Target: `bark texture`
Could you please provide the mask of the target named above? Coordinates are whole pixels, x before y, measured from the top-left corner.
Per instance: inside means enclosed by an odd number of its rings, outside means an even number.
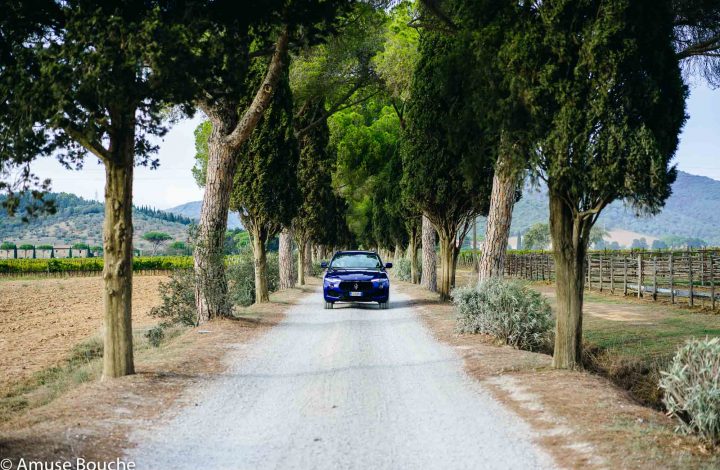
[[[480,282],[491,277],[501,277],[504,273],[504,264],[508,243],[518,177],[516,173],[510,169],[508,165],[504,165],[499,161],[493,179],[492,190],[483,247],[478,269]]]
[[[105,215],[103,229],[103,246],[104,266],[103,270],[104,290],[104,325],[105,329],[103,361],[103,379],[134,374],[132,326],[132,239],[133,235],[132,216],[132,191],[134,156],[134,119],[128,118],[129,123],[117,132],[123,137],[117,141],[111,140],[109,159],[105,159],[106,186],[105,191]]]
[[[426,216],[422,216],[422,254],[423,258],[422,267],[421,285],[425,288],[433,292],[437,291],[437,257],[435,249],[436,239],[436,232],[430,220]]]
[[[557,300],[555,342],[552,366],[556,368],[565,369],[576,369],[582,366],[582,312],[585,277],[585,257],[591,224],[575,218],[572,211],[564,202],[561,197],[550,194],[550,227],[553,243],[556,272],[556,296]]]
[[[231,149],[222,143],[222,134],[216,126],[213,130],[208,142],[208,160],[206,182],[194,256],[194,264],[196,280],[196,306],[198,314],[198,323],[202,323],[212,318],[230,315],[231,307],[227,297],[227,283],[224,262],[224,238],[227,227],[227,219],[237,162]]]
[[[409,239],[407,252],[407,256],[410,260],[411,276],[411,282],[414,284],[419,284],[420,280],[420,273],[418,267],[418,239],[419,235],[416,229],[409,234]]]
[[[281,231],[279,238],[279,289],[286,289],[295,287],[296,281],[293,266],[292,241],[292,233],[290,229],[286,228]]]
[[[305,252],[303,268],[306,277],[311,277],[313,273],[312,272],[312,255],[313,251],[311,242],[307,241],[305,244],[304,249]]]
[[[235,154],[256,127],[272,97],[274,89],[284,69],[289,37],[286,28],[278,37],[273,55],[266,74],[250,105],[239,118],[236,109],[226,103],[200,102],[200,106],[213,124],[213,131],[208,142],[208,160],[205,193],[203,199],[194,257],[194,263],[196,279],[196,304],[199,324],[214,317],[229,316],[231,312],[231,306],[227,294],[228,289],[224,263],[223,245],[234,175],[237,165]]]
[[[260,233],[254,233],[252,236],[252,241],[254,261],[255,298],[255,303],[262,303],[269,302],[269,293],[267,279],[267,261],[265,239]]]

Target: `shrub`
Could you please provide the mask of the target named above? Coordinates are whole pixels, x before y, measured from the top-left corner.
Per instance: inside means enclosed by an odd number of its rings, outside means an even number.
[[[411,281],[411,264],[410,259],[406,258],[400,258],[394,266],[392,272],[397,279],[403,281]]]
[[[662,372],[662,377],[659,384],[664,393],[663,401],[669,414],[680,420],[677,430],[683,433],[693,433],[712,445],[720,443],[720,338],[716,337],[711,339],[697,340],[690,340],[678,350],[668,370]]]
[[[172,273],[168,282],[160,283],[159,289],[161,293],[161,305],[152,308],[150,314],[156,317],[163,318],[163,325],[178,324],[189,326],[194,326],[197,321],[195,299],[195,278],[192,270],[179,270]]]
[[[249,306],[255,302],[254,265],[254,261],[251,250],[245,249],[240,255],[234,256],[229,264],[227,274],[228,279],[229,297],[233,304],[244,306]],[[277,253],[271,252],[267,254],[268,288],[269,292],[274,292],[278,290],[279,286],[279,262]]]
[[[491,335],[516,348],[530,350],[536,350],[547,346],[551,337],[553,322],[550,306],[540,293],[517,281],[507,281],[497,278],[492,278],[475,287],[456,288],[452,293],[457,312],[457,330],[464,333],[481,333]]]
[[[145,334],[145,336],[150,344],[154,347],[159,347],[163,340],[165,336],[164,329],[162,325],[156,325],[148,330]]]

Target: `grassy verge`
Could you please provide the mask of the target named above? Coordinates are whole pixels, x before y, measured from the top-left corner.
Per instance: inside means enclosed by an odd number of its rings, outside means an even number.
[[[636,308],[647,309],[647,320],[619,321],[600,318],[591,314],[586,316],[584,330],[587,367],[606,376],[618,385],[631,392],[634,397],[643,404],[660,409],[662,396],[657,386],[660,376],[660,371],[666,367],[680,345],[692,338],[720,335],[720,316],[701,314],[668,308],[652,309],[645,306],[632,306]]]

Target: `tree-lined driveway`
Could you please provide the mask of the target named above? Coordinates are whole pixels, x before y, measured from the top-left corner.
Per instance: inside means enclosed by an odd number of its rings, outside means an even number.
[[[133,439],[139,446],[128,451],[128,458],[137,462],[137,468],[318,469],[390,469],[553,468],[553,461],[531,441],[530,431],[521,420],[508,412],[463,371],[461,360],[452,349],[436,341],[421,323],[405,295],[393,291],[390,310],[378,310],[376,306],[341,306],[325,311],[319,291],[307,296],[291,309],[283,322],[254,343],[238,347],[229,354],[230,367],[224,375],[190,391],[182,407],[171,411],[166,422],[135,432]]]

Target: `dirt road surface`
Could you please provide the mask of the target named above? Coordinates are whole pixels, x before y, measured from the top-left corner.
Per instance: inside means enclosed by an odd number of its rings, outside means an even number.
[[[254,343],[234,346],[228,356],[230,363],[227,374],[188,391],[180,407],[169,411],[163,421],[135,431],[131,440],[137,445],[125,455],[141,469],[255,469],[272,468],[295,469],[512,469],[554,468],[554,462],[532,440],[532,433],[522,420],[508,412],[484,390],[464,374],[462,361],[453,350],[434,339],[421,323],[405,295],[394,292],[389,310],[380,310],[375,306],[339,306],[332,310],[323,310],[320,292],[314,292],[290,310],[284,321]]]

